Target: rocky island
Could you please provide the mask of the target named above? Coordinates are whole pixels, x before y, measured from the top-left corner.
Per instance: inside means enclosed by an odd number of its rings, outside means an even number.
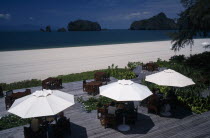
[[[70,22],[68,25],[68,30],[71,31],[101,31],[101,27],[99,23],[86,20],[75,20],[77,21]]]
[[[60,28],[56,31],[59,32],[67,32],[67,30],[63,27],[61,28]]]
[[[46,29],[40,28],[40,31],[43,32],[52,32],[50,25],[46,26]]]
[[[151,17],[151,18],[138,21],[135,21],[131,24],[130,29],[131,30],[173,30],[177,29],[177,25],[173,19],[167,18],[167,16],[162,12],[160,13],[155,16]]]

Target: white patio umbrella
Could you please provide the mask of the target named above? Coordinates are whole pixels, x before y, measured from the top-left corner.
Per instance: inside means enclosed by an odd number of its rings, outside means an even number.
[[[113,99],[117,101],[140,101],[146,98],[152,94],[152,93],[148,88],[148,87],[134,82],[129,80],[119,80],[119,81],[112,83],[111,84],[99,87],[100,91],[100,95]]]
[[[203,42],[202,45],[205,46],[210,45],[210,43],[208,42]]]
[[[168,69],[151,75],[146,76],[146,81],[154,83],[158,85],[166,86],[183,87],[190,85],[196,84],[192,81],[193,80],[189,78],[171,69]]]
[[[117,101],[141,101],[151,95],[152,95],[152,93],[148,88],[148,87],[134,82],[129,80],[119,80],[119,81],[112,83],[111,84],[99,87],[100,91],[100,95],[113,99]],[[126,125],[125,122],[125,116],[123,119],[123,124],[118,126],[118,129],[121,131],[126,131],[130,130],[130,126]]]
[[[29,95],[16,100],[8,111],[9,112],[19,116],[22,118],[28,118],[45,116],[49,116],[54,115],[60,112],[73,105],[74,103],[74,96],[70,94],[65,93],[57,90],[44,90],[42,91],[37,91]]]
[[[203,42],[202,44],[205,49],[209,47],[210,47],[210,43],[208,42]]]

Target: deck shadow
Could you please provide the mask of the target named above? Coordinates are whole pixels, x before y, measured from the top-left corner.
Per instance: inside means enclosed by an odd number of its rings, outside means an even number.
[[[116,130],[126,135],[127,133],[127,135],[130,134],[147,134],[155,125],[151,118],[148,116],[144,114],[138,113],[138,119],[135,123],[135,125],[130,125],[131,128],[132,129],[127,132],[122,132],[118,130]]]
[[[172,115],[168,117],[164,116],[159,113],[158,116],[166,118],[171,118],[182,119],[186,117],[191,116],[193,114],[191,110],[185,107],[183,107],[179,105],[177,105],[176,108],[171,110]],[[147,112],[147,106],[146,105],[142,105],[141,108],[144,108],[144,112]],[[154,114],[156,113],[151,113],[151,112],[148,114]]]
[[[189,116],[193,114],[191,110],[186,108],[186,107],[177,106],[176,109],[174,109],[171,111],[172,115],[170,118],[175,118],[180,119],[187,118],[185,117]]]
[[[87,134],[86,128],[78,125],[72,122],[71,123],[71,136],[68,138],[87,138],[88,137]]]

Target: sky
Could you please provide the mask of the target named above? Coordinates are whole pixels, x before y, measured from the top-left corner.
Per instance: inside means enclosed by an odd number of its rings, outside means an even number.
[[[69,22],[79,19],[94,21],[98,22],[102,28],[113,29],[128,29],[130,25],[133,21],[149,18],[163,11],[169,18],[178,18],[178,14],[184,9],[180,3],[180,0],[0,0],[0,26],[4,26],[8,27],[13,26],[23,26],[23,25],[43,27],[49,25],[54,29],[66,27]]]

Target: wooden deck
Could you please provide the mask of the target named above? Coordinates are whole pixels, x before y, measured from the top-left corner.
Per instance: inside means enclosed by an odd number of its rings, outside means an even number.
[[[144,107],[139,107],[138,112],[138,120],[135,125],[131,126],[131,131],[124,133],[120,132],[117,130],[109,128],[106,129],[102,127],[96,115],[96,111],[92,111],[91,113],[86,113],[82,108],[80,103],[76,103],[76,104],[69,108],[65,111],[65,115],[70,118],[71,122],[72,134],[71,138],[84,138],[88,137],[93,138],[101,137],[106,138],[137,138],[141,137],[152,138],[166,138],[170,137],[177,138],[188,138],[197,137],[195,138],[202,137],[200,138],[206,137],[210,138],[210,112],[207,112],[200,115],[196,115],[189,112],[181,108],[177,108],[177,110],[172,118],[161,117],[157,115],[147,113],[147,109]],[[82,91],[82,81],[78,81],[80,82],[75,82],[63,84],[64,87],[62,91],[75,95],[75,99],[80,96],[86,98],[91,97]],[[23,126],[13,128],[1,131],[0,132],[0,138],[23,138]],[[4,99],[2,98],[0,101],[0,115],[2,116],[8,114],[5,109]],[[35,87],[31,89],[33,93],[36,90],[40,90],[42,87]],[[111,81],[116,81],[113,77]]]

